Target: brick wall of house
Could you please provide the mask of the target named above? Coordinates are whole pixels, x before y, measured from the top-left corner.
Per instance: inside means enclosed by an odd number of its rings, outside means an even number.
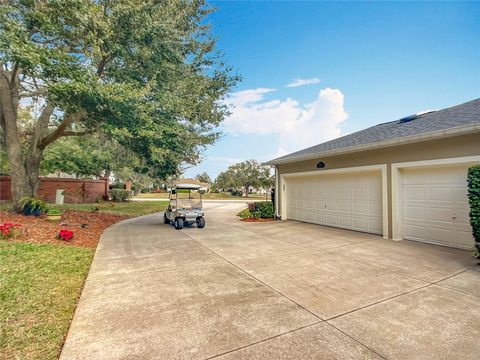
[[[90,203],[108,196],[108,178],[104,178],[100,180],[86,179],[52,178],[41,177],[40,180],[39,197],[50,203],[54,203],[56,198],[56,193],[57,189],[61,189],[65,191],[64,198],[64,203]],[[0,200],[11,200],[10,181],[11,181],[9,176],[0,176]]]

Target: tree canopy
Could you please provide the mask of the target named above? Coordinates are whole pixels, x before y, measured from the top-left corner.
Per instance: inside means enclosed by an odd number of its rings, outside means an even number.
[[[259,187],[270,188],[273,184],[273,177],[271,173],[271,167],[267,165],[263,165],[255,160],[247,160],[247,161],[231,165],[226,171],[222,172],[217,176],[215,184],[217,188],[224,189],[232,189],[237,190],[242,189],[247,194],[250,187],[261,188]]]
[[[1,100],[0,123],[6,145],[12,179],[13,196],[34,194],[38,187],[38,171],[45,148],[61,137],[85,135],[99,130],[142,158],[151,176],[164,177],[176,173],[182,164],[197,164],[202,148],[214,142],[219,136],[216,128],[228,112],[221,100],[238,79],[223,61],[204,18],[213,10],[200,0],[140,0],[133,2],[125,0],[76,0],[32,1],[4,0],[0,9],[0,82]],[[18,126],[18,115],[21,104],[29,104],[35,107],[29,133],[22,134]],[[28,137],[23,150],[17,140],[23,136]]]
[[[199,174],[195,177],[198,181],[205,183],[207,183],[211,184],[212,182],[211,178],[210,177],[207,172],[203,172]]]

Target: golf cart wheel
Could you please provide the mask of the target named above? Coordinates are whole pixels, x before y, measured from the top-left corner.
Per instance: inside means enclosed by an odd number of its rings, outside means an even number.
[[[206,223],[204,218],[203,217],[199,217],[198,219],[197,217],[196,223],[198,228],[204,228]]]
[[[184,222],[182,218],[176,218],[174,222],[175,229],[180,230],[183,228]]]
[[[164,224],[170,224],[170,221],[164,212],[163,220]]]

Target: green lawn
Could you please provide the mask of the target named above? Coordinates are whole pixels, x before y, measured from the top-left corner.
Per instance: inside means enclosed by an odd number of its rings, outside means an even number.
[[[53,208],[61,210],[68,210],[91,211],[97,208],[99,212],[128,216],[133,217],[144,215],[151,213],[163,211],[168,206],[168,200],[163,201],[146,202],[136,201],[117,203],[109,202],[89,204],[64,204],[60,205],[52,204],[48,204],[48,208]],[[0,211],[5,211],[10,210],[11,204],[3,201],[0,205]]]
[[[106,203],[90,204],[70,204],[54,205],[56,204],[49,205],[49,207],[61,210],[70,210],[91,211],[97,207],[99,212],[100,212],[133,217],[149,214],[151,213],[164,211],[168,204],[168,200],[163,201],[154,202],[148,201],[134,201],[119,203],[110,202]]]
[[[0,359],[56,359],[60,352],[74,313],[75,307],[94,254],[94,249],[79,247],[44,244],[32,244],[0,240]],[[164,210],[168,204],[167,200],[153,202],[104,203],[94,204],[65,204],[61,205],[49,204],[49,208],[68,210],[91,211],[97,208],[101,212],[134,217]],[[11,203],[0,202],[0,210],[10,210]]]
[[[94,254],[94,249],[67,246],[44,244],[34,244],[0,241],[0,359],[56,359],[61,349],[73,315],[75,307]]]

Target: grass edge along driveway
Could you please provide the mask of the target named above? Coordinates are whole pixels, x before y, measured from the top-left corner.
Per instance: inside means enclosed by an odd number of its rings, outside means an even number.
[[[61,244],[38,244],[0,240],[0,359],[57,359],[63,346],[71,321],[96,249],[74,246],[65,246]],[[167,201],[151,203],[144,202],[48,205],[49,207],[64,210],[92,211],[98,206],[96,211],[133,217],[161,211],[166,207]],[[8,208],[9,204],[3,202],[2,207]]]

